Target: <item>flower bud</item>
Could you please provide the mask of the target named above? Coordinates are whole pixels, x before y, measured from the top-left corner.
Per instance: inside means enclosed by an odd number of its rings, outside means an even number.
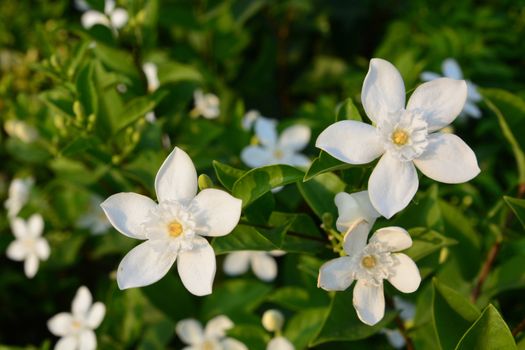
[[[271,309],[266,311],[263,315],[262,319],[262,323],[265,329],[270,332],[280,331],[282,329],[284,322],[284,318],[283,314],[279,311],[274,309]]]

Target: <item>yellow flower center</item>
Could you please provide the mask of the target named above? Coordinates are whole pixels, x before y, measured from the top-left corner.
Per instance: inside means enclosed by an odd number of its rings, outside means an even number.
[[[407,143],[409,139],[409,135],[408,134],[405,130],[397,129],[392,133],[392,140],[396,145],[401,146],[405,145]]]
[[[172,222],[168,224],[168,232],[171,237],[177,237],[181,235],[183,231],[183,228],[181,224],[177,221],[172,221]]]
[[[283,158],[284,154],[281,150],[278,149],[274,151],[273,154],[276,159],[280,159]]]
[[[202,343],[202,347],[201,345],[202,350],[214,350],[214,344],[210,341],[204,341],[206,342]]]
[[[373,268],[376,264],[376,259],[374,258],[375,257],[370,255],[368,256],[363,257],[361,264],[366,268]]]
[[[75,320],[73,320],[72,324],[72,328],[76,330],[80,329],[81,327],[81,323],[79,321]]]

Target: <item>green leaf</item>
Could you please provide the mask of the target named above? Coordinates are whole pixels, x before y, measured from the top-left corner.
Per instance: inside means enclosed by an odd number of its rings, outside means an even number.
[[[448,238],[433,230],[425,228],[415,228],[408,230],[413,240],[413,245],[408,249],[404,252],[409,256],[415,261],[419,260],[446,246],[452,245],[457,243],[454,239]]]
[[[133,59],[132,55],[125,51],[116,49],[112,47],[105,45],[101,42],[97,42],[97,45],[93,48],[96,55],[105,65],[113,70],[124,74],[137,80],[139,79],[139,75]]]
[[[433,300],[432,309],[434,326],[442,349],[452,349],[458,342],[461,338],[463,334],[473,323],[480,315],[479,310],[473,305],[461,294],[441,283],[437,279],[433,279]]]
[[[247,172],[246,171],[239,169],[233,167],[215,160],[212,162],[217,178],[225,188],[229,191],[231,191],[235,182],[243,175]]]
[[[80,71],[77,78],[76,83],[78,98],[83,108],[86,117],[92,114],[98,114],[98,103],[97,92],[95,87],[93,74],[94,70],[92,64],[86,64]]]
[[[267,251],[277,249],[281,248],[270,239],[268,238],[274,233],[270,231],[264,231],[261,229],[257,229],[251,226],[239,224],[229,235],[221,237],[214,238],[212,242],[212,246],[217,255],[240,250],[265,250]]]
[[[331,213],[335,219],[338,214],[334,201],[335,195],[345,189],[345,183],[340,180],[334,173],[324,173],[306,182],[300,182],[297,184],[300,192],[305,200],[318,217],[321,219],[324,213]]]
[[[70,118],[74,117],[73,106],[73,100],[66,98],[56,91],[47,91],[40,94],[39,97],[52,111],[64,117]]]
[[[320,151],[319,156],[314,159],[311,164],[304,177],[303,181],[309,181],[314,177],[321,174],[328,172],[347,169],[353,167],[353,165],[343,162],[333,157],[324,151]]]
[[[514,198],[506,196],[504,196],[504,199],[507,204],[512,210],[521,223],[524,227],[525,229],[525,200],[523,199]]]
[[[190,65],[174,62],[170,62],[159,65],[159,79],[162,84],[167,83],[176,83],[182,81],[190,81],[201,82],[203,78],[200,72],[194,67]]]
[[[266,331],[259,326],[249,325],[236,325],[233,329],[228,330],[227,335],[232,338],[236,339],[240,341],[244,344],[251,350],[266,350],[266,344],[270,341],[270,337]]]
[[[309,293],[309,291],[303,288],[295,286],[286,286],[278,289],[269,296],[267,300],[278,305],[294,311],[299,311],[314,307],[322,307],[328,305],[330,301],[327,293],[323,292],[319,294],[326,297],[320,298],[314,298],[314,296]]]
[[[232,195],[243,200],[242,206],[245,207],[269,191],[273,188],[302,180],[304,173],[296,168],[288,165],[272,165],[263,167],[252,169],[239,178],[234,184],[232,191]]]
[[[525,256],[521,255],[518,255],[506,260],[501,264],[494,268],[488,276],[483,284],[482,295],[479,300],[479,302],[490,300],[493,297],[504,291],[516,289],[521,289],[525,288],[525,270],[519,267],[525,266]]]
[[[327,308],[312,308],[308,309],[304,309],[296,314],[287,322],[285,331],[284,332],[284,337],[291,341],[294,345],[296,349],[303,349],[307,348],[308,344],[312,342],[319,331],[322,324],[318,321],[325,318],[327,312]]]
[[[359,111],[353,102],[352,98],[347,98],[346,100],[339,105],[338,104],[336,115],[336,121],[347,120],[363,121]]]
[[[167,91],[157,90],[153,94],[136,98],[132,100],[124,106],[123,110],[116,119],[116,123],[115,132],[117,132],[134,122],[140,118],[144,117],[146,113],[154,109],[157,104],[167,95]]]
[[[458,350],[471,350],[473,349],[480,350],[506,349],[505,350],[517,349],[514,339],[507,325],[495,307],[490,303],[485,309],[481,315],[462,337],[455,349]]]
[[[144,335],[141,342],[138,346],[137,350],[152,350],[166,348],[166,346],[170,340],[174,335],[175,323],[167,319],[161,319],[150,326],[145,330]]]
[[[62,155],[67,156],[65,157],[70,157],[94,148],[101,144],[100,139],[94,136],[79,136],[72,141],[64,147],[61,151]]]

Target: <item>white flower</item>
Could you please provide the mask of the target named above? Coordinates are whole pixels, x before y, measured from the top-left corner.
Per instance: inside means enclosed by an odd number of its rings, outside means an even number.
[[[37,272],[39,265],[39,260],[46,261],[50,254],[50,248],[46,239],[41,237],[44,227],[44,222],[42,216],[38,214],[34,214],[26,221],[17,217],[12,219],[11,224],[11,229],[16,239],[8,246],[6,254],[9,259],[16,261],[24,261],[24,270],[27,277],[30,278],[34,277]]]
[[[158,77],[158,73],[157,66],[155,63],[149,62],[147,62],[143,64],[143,70],[147,80],[148,86],[148,90],[149,92],[153,92],[158,89],[160,85]]]
[[[477,119],[481,117],[481,112],[475,103],[481,101],[482,97],[477,90],[477,86],[470,81],[466,79],[467,89],[467,100],[460,115],[470,116]],[[461,69],[459,65],[455,59],[451,58],[446,58],[442,64],[442,68],[443,76],[454,79],[463,79],[463,74]],[[431,72],[426,71],[421,74],[421,80],[426,81],[431,81],[437,79],[441,77],[438,73]]]
[[[209,93],[204,94],[202,90],[199,89],[194,92],[195,107],[191,112],[191,116],[195,117],[202,116],[207,119],[214,119],[220,116],[220,100],[215,94]]]
[[[318,137],[315,145],[341,161],[352,164],[366,164],[381,156],[369,179],[368,188],[371,201],[376,210],[388,219],[407,206],[418,189],[418,178],[416,167],[425,175],[437,181],[448,183],[463,183],[473,178],[480,172],[474,152],[458,136],[437,131],[451,123],[462,109],[466,99],[467,87],[464,81],[442,78],[425,83],[418,87],[411,96],[405,110],[405,89],[401,76],[395,67],[387,61],[375,58],[371,60],[370,67],[363,85],[361,97],[365,111],[375,126],[352,120],[339,121],[325,129]]]
[[[180,339],[189,346],[186,347],[182,350],[246,350],[248,349],[244,344],[237,340],[232,338],[226,337],[226,331],[233,328],[234,324],[229,318],[223,315],[220,315],[210,320],[204,329],[203,328],[200,322],[194,319],[185,319],[178,322],[176,326],[176,332]]]
[[[287,339],[281,335],[284,322],[284,318],[283,314],[279,311],[274,309],[270,309],[263,314],[262,321],[263,326],[267,331],[271,332],[275,332],[275,337],[271,339],[267,345],[266,350],[294,350],[295,348],[293,344]]]
[[[250,266],[257,277],[262,280],[268,282],[273,281],[277,275],[277,264],[274,257],[281,256],[285,252],[276,250],[271,252],[259,251],[238,251],[228,254],[224,262],[223,268],[225,273],[231,276],[235,276],[243,274],[247,272]]]
[[[105,315],[105,305],[101,302],[92,303],[92,296],[87,287],[81,286],[78,290],[73,300],[71,313],[65,312],[58,313],[48,321],[47,326],[51,333],[61,338],[56,344],[54,350],[95,350],[97,346],[96,336],[93,330],[97,328],[101,323]]]
[[[8,214],[8,217],[11,218],[17,216],[20,211],[27,202],[29,198],[30,192],[34,182],[33,178],[27,177],[29,178],[19,178],[13,179],[9,186],[8,193],[8,197],[4,204]]]
[[[345,232],[356,223],[363,220],[368,226],[368,230],[371,229],[375,221],[380,215],[371,204],[368,191],[362,191],[350,194],[343,192],[338,193],[335,197],[335,203],[338,209],[338,218],[336,222],[336,227],[339,232]]]
[[[401,227],[388,227],[377,230],[372,236],[367,245],[368,226],[361,221],[349,229],[344,238],[343,248],[347,256],[340,257],[327,262],[321,266],[318,279],[318,286],[329,291],[344,291],[356,280],[353,297],[353,304],[361,321],[369,325],[374,325],[384,317],[385,303],[383,291],[383,280],[387,279],[394,287],[404,293],[414,292],[419,286],[421,279],[417,266],[410,257],[402,253],[394,253],[409,248],[412,244],[411,236]]]
[[[89,229],[91,233],[96,235],[104,233],[111,227],[111,223],[108,220],[104,212],[100,206],[103,200],[97,195],[92,195],[90,199],[89,206],[85,214],[80,217],[77,221],[77,226],[85,229]]]
[[[216,189],[206,189],[197,194],[197,173],[192,161],[184,151],[176,147],[163,163],[156,176],[155,183],[158,204],[148,197],[134,193],[120,193],[110,196],[101,205],[112,225],[121,233],[132,238],[146,240],[126,255],[118,267],[117,280],[120,289],[145,286],[156,282],[166,274],[176,260],[179,274],[184,285],[191,293],[199,296],[210,294],[216,270],[215,254],[211,246],[203,236],[213,237],[226,235],[232,231],[239,221],[241,210],[241,201],[227,193]]]
[[[289,340],[282,336],[277,336],[273,338],[272,338],[268,344],[267,345],[266,350],[295,350],[294,346]]]
[[[243,129],[247,131],[251,129],[256,120],[260,117],[262,117],[259,111],[255,110],[250,110],[243,116],[241,125]]]
[[[386,337],[391,346],[397,349],[400,349],[405,347],[406,343],[405,339],[399,329],[391,329],[385,328],[381,330],[380,329],[380,333],[384,334]]]
[[[99,12],[95,10],[89,10],[84,13],[81,18],[81,23],[84,28],[88,29],[98,24],[103,25],[112,29],[116,34],[116,29],[120,29],[127,23],[128,19],[128,14],[126,10],[122,8],[116,8],[116,0],[105,0],[104,13]]]
[[[31,143],[37,140],[39,136],[38,132],[35,128],[24,122],[19,120],[9,119],[4,124],[4,128],[6,132],[9,136],[18,138],[25,143]]]
[[[255,133],[260,145],[249,145],[242,150],[241,157],[244,163],[251,167],[258,167],[277,164],[284,164],[293,166],[306,167],[310,164],[310,159],[299,152],[307,146],[310,139],[311,132],[309,127],[302,125],[294,125],[287,128],[283,131],[279,138],[277,132],[277,120],[260,117],[255,120]]]

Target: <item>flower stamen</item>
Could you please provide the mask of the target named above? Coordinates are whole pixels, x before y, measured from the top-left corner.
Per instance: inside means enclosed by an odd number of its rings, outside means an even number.
[[[374,256],[370,255],[363,257],[361,263],[365,268],[370,269],[376,266],[376,260]]]
[[[409,134],[404,130],[400,129],[396,129],[392,134],[391,138],[392,138],[393,143],[398,146],[402,146],[406,144],[409,140]]]
[[[175,238],[181,235],[183,231],[183,228],[181,224],[177,221],[173,221],[168,224],[168,232],[171,237]]]
[[[282,151],[278,149],[274,151],[273,154],[276,159],[282,159],[284,155],[283,151]]]

